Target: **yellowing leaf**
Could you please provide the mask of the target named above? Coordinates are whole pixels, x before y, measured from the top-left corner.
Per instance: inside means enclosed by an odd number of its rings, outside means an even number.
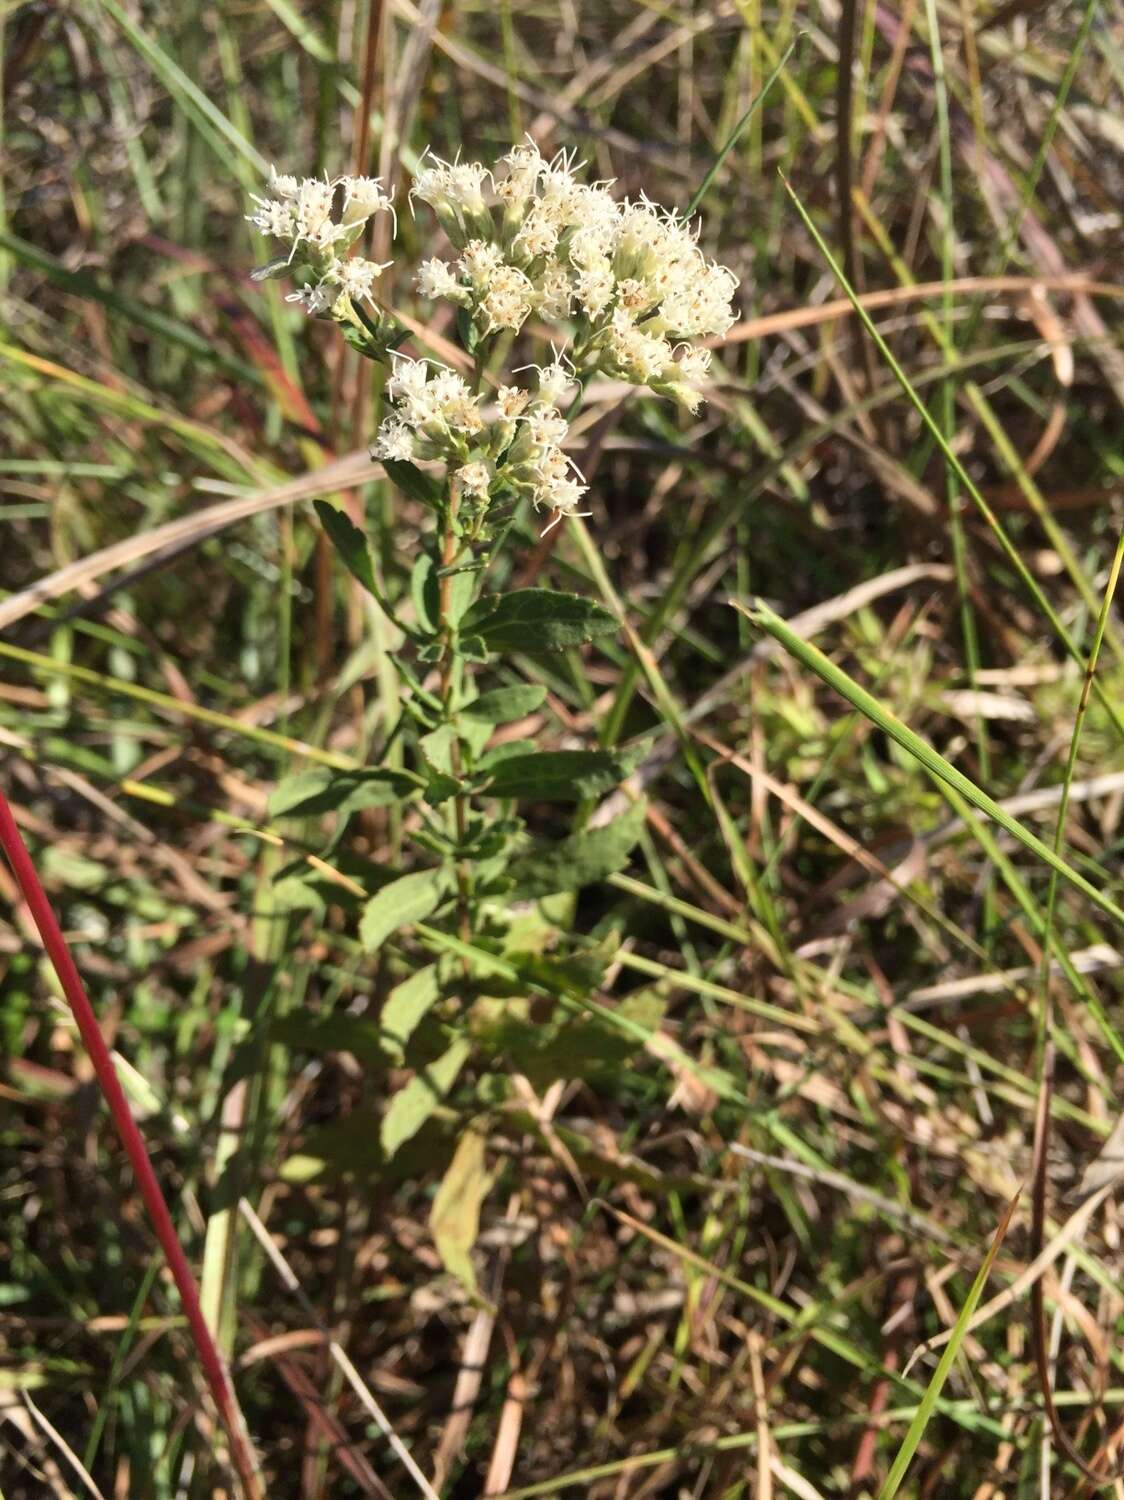
[[[484,1137],[471,1125],[462,1136],[433,1202],[429,1222],[435,1245],[447,1270],[464,1284],[470,1292],[476,1292],[476,1280],[471,1254],[478,1235],[480,1210],[493,1181],[487,1171]]]

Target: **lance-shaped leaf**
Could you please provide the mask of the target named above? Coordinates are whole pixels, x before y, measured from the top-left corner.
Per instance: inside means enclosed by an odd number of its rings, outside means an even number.
[[[488,766],[490,779],[484,793],[493,797],[565,801],[577,801],[602,795],[617,786],[631,771],[642,753],[643,749],[629,754],[604,751],[560,751],[517,754]]]
[[[447,884],[445,872],[439,869],[418,871],[399,877],[380,889],[367,903],[360,923],[359,934],[361,944],[367,952],[376,952],[388,936],[402,927],[424,919],[434,912],[442,899]]]
[[[516,899],[539,897],[558,892],[576,890],[605,878],[623,868],[643,829],[646,808],[639,802],[604,827],[582,831],[552,845],[531,852],[511,864],[507,872],[515,883],[511,895]]]
[[[471,1293],[476,1291],[476,1278],[471,1256],[479,1231],[480,1210],[490,1188],[492,1180],[487,1170],[484,1137],[471,1126],[462,1136],[433,1202],[429,1222],[435,1245],[447,1270],[461,1281]]]
[[[292,816],[313,816],[333,811],[354,811],[364,808],[390,805],[416,792],[420,785],[419,780],[408,773],[393,770],[343,771],[330,768],[316,768],[296,773],[281,780],[268,798],[268,810],[271,817]]]
[[[477,602],[465,615],[461,623],[461,632],[467,637],[480,637],[489,651],[551,652],[579,645],[617,630],[618,622],[610,612],[597,602],[576,595],[545,589],[522,589],[503,594],[489,595]]]
[[[391,1100],[381,1123],[380,1138],[385,1156],[389,1160],[404,1143],[412,1138],[436,1109],[455,1081],[471,1051],[471,1042],[464,1037],[456,1039],[441,1056],[420,1070]]]

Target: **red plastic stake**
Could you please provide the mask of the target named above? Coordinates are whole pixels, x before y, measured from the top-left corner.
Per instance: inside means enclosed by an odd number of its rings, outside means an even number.
[[[177,1288],[202,1369],[230,1442],[231,1452],[247,1497],[257,1500],[263,1495],[257,1466],[224,1360],[204,1318],[195,1281],[178,1237],[143,1140],[129,1106],[82,981],[4,794],[0,789],[0,842],[69,1004],[107,1104],[132,1167],[155,1234],[163,1250]]]

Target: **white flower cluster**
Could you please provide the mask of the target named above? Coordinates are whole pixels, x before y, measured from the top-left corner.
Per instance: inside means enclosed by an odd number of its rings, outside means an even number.
[[[271,167],[269,187],[272,197],[253,196],[256,212],[245,216],[260,232],[288,243],[288,254],[255,273],[259,278],[292,271],[300,286],[285,299],[302,305],[312,315],[330,314],[344,295],[353,302],[373,299],[373,282],[389,263],[381,264],[357,256],[347,257],[346,250],[359,237],[367,220],[375,213],[394,209],[378,178],[342,176],[333,179],[299,178],[281,174]]]
[[[689,341],[727,332],[737,316],[731,305],[738,279],[727,268],[707,260],[696,244],[697,232],[677,212],[663,210],[646,198],[617,202],[606,183],[584,184],[576,178],[573,158],[563,153],[547,162],[532,143],[515,147],[503,160],[505,172],[496,179],[479,163],[448,163],[431,157],[418,172],[411,195],[429,204],[459,253],[455,261],[427,260],[419,269],[417,284],[423,296],[448,298],[469,311],[480,335],[519,328],[532,312],[548,323],[573,325],[573,356],[585,374],[601,371],[649,387],[697,411],[711,353]],[[485,195],[489,184],[497,202],[490,208]]]
[[[396,354],[385,392],[392,407],[380,426],[373,451],[377,458],[394,461],[439,460],[446,464],[450,483],[457,494],[482,510],[497,491],[528,498],[553,512],[552,526],[564,516],[579,514],[578,506],[587,486],[562,449],[569,427],[557,406],[574,383],[573,373],[560,358],[537,370],[536,392],[514,385],[499,387],[495,417],[489,417],[465,380],[452,370]]]

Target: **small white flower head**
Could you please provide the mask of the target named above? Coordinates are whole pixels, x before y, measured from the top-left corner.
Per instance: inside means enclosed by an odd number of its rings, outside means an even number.
[[[334,192],[334,186],[329,182],[307,177],[301,181],[293,201],[293,214],[297,239],[306,239],[320,244],[331,243],[332,233],[338,226],[333,225],[331,220]]]
[[[546,163],[534,142],[529,137],[527,143],[515,146],[501,161],[507,168],[506,175],[495,183],[495,192],[510,213],[517,213],[535,190]]]
[[[672,358],[672,350],[666,339],[648,332],[633,323],[625,310],[619,308],[614,311],[608,331],[606,347],[614,372],[637,384],[647,384],[661,377]]]
[[[692,275],[683,277],[665,296],[660,307],[660,317],[670,331],[688,337],[725,334],[736,319],[732,306],[732,299],[738,283],[732,272],[719,265],[706,265],[699,256],[700,263]]]
[[[446,298],[456,301],[468,302],[468,293],[461,286],[448,263],[437,258],[432,258],[421,263],[417,272],[416,283],[419,293],[424,297],[431,300]]]
[[[528,411],[523,420],[532,444],[540,448],[559,447],[569,432],[568,423],[558,410],[553,407],[537,404]]]
[[[480,461],[474,461],[460,467],[453,475],[453,482],[459,486],[462,493],[470,496],[479,501],[487,501],[492,480],[492,471],[487,463]]]
[[[537,373],[537,386],[539,399],[549,407],[562,407],[576,380],[574,369],[565,356],[552,349],[554,357],[551,363],[543,366],[533,366]]]
[[[491,181],[488,169],[478,162],[446,162],[427,151],[423,157],[409,195],[411,203],[416,196],[434,209],[439,221],[455,245],[462,246],[468,237],[490,235],[494,226],[484,198],[484,186]]]
[[[339,287],[324,281],[313,284],[308,284],[286,295],[285,302],[300,304],[310,316],[320,316],[330,311],[334,307],[339,295]]]
[[[573,285],[565,267],[557,259],[548,262],[537,279],[537,309],[541,317],[550,322],[561,323],[570,317],[574,293]]]
[[[410,462],[414,456],[414,436],[411,430],[399,416],[392,413],[385,418],[379,428],[372,450],[374,457],[383,460],[401,461]]]
[[[530,399],[530,393],[517,386],[501,386],[497,393],[497,407],[502,418],[509,421],[519,417],[526,407]]]
[[[498,245],[475,238],[466,245],[458,262],[458,269],[470,282],[478,295],[483,295],[497,274],[504,266],[503,253]]]
[[[326,279],[335,283],[354,301],[373,300],[373,283],[380,273],[392,263],[378,263],[356,256],[342,261],[334,260],[329,268]]]
[[[293,237],[295,227],[293,209],[291,203],[250,195],[258,206],[254,213],[245,216],[250,223],[262,233],[277,238],[288,240]]]
[[[393,214],[392,196],[385,192],[380,178],[346,176],[340,179],[344,192],[342,223],[349,226],[365,221],[377,212],[389,211]]]
[[[478,401],[463,378],[450,369],[440,369],[429,383],[426,392],[427,403],[433,418],[450,429],[468,434],[476,433],[484,426]]]
[[[282,199],[292,199],[296,197],[301,183],[298,178],[292,175],[278,173],[276,166],[270,165],[269,188],[271,193]]]
[[[539,257],[552,255],[557,246],[559,238],[559,229],[544,213],[532,212],[527,217],[515,237],[513,247],[517,257],[524,261],[532,261]]]
[[[575,224],[583,188],[575,180],[574,172],[583,164],[575,164],[577,151],[560,151],[540,173],[540,185],[536,211],[545,220],[561,229]]]
[[[659,234],[660,221],[658,207],[642,195],[639,200],[629,200],[621,205],[616,236],[616,274],[624,276],[630,275],[651,249]]]
[[[489,332],[501,329],[518,330],[531,310],[535,291],[528,278],[513,266],[501,265],[492,276],[480,304],[480,309],[485,318]]]
[[[554,482],[543,495],[543,502],[551,507],[555,512],[555,517],[550,524],[554,525],[565,516],[576,515],[589,515],[589,512],[579,512],[577,508],[582,496],[589,491],[587,486],[571,476],[567,476]]]
[[[690,385],[700,385],[707,380],[712,360],[712,353],[710,349],[687,346],[676,362],[675,369],[679,379]]]
[[[607,264],[602,266],[579,270],[575,279],[575,295],[585,315],[591,320],[599,319],[610,303],[614,294],[615,284],[611,270]]]
[[[386,394],[388,399],[393,402],[417,400],[422,396],[427,383],[429,371],[425,361],[415,360],[405,355],[395,353],[393,357],[392,373],[386,384]]]

